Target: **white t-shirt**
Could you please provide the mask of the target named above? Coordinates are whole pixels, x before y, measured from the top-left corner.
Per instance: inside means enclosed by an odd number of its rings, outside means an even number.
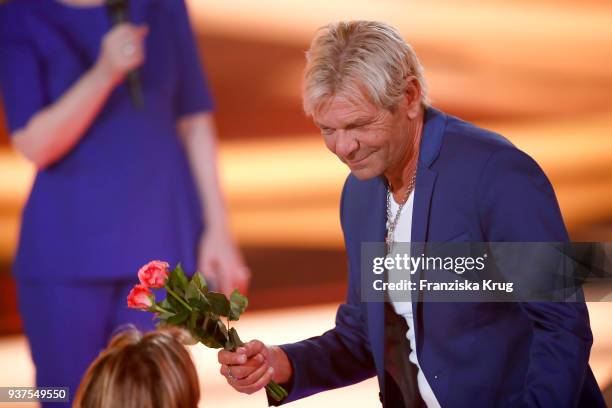
[[[393,291],[389,292],[392,305],[396,313],[401,316],[406,320],[408,328],[406,336],[409,341],[411,350],[410,349],[409,360],[418,367],[417,379],[418,387],[421,396],[428,408],[439,408],[440,406],[427,380],[420,367],[416,352],[416,341],[415,337],[412,304],[409,300],[409,291],[402,294],[401,301],[395,301]],[[394,230],[393,242],[401,243],[407,243],[411,241],[412,220],[414,200],[414,190],[410,195],[402,210],[397,224]],[[402,279],[410,279],[410,274],[404,270],[399,271],[389,270],[389,281],[399,281]],[[390,201],[391,219],[394,219],[399,207],[393,198]],[[402,245],[402,255],[407,250],[406,245]],[[398,244],[392,248],[390,255],[394,255],[393,249],[397,249]],[[397,300],[397,293],[395,296]]]

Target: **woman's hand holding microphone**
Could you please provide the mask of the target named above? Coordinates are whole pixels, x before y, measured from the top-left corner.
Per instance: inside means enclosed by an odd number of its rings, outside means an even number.
[[[144,42],[148,32],[148,26],[138,26],[128,23],[121,23],[114,27],[103,37],[100,54],[95,67],[101,72],[115,85],[122,81],[129,71],[136,69],[144,63],[145,59],[145,46]]]

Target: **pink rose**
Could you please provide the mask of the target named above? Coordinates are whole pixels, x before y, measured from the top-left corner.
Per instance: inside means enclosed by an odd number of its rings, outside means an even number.
[[[141,283],[146,287],[155,289],[162,288],[165,284],[169,274],[168,267],[169,269],[169,264],[167,262],[159,261],[151,261],[142,267],[138,272],[138,277]]]
[[[136,309],[147,310],[153,305],[154,300],[154,296],[150,290],[146,286],[137,284],[133,288],[128,295],[127,300],[128,307]]]

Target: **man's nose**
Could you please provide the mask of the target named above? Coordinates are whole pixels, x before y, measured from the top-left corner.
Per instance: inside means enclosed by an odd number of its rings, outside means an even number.
[[[350,159],[354,153],[359,147],[359,143],[351,134],[351,133],[344,130],[339,130],[336,145],[336,153],[339,158],[344,159]]]

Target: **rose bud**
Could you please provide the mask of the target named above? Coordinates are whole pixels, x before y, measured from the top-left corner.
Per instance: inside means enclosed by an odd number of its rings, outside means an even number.
[[[138,277],[141,283],[146,287],[155,289],[162,288],[165,284],[167,280],[169,275],[169,270],[168,272],[169,265],[167,262],[159,261],[151,261],[142,267],[138,272]]]
[[[153,305],[154,301],[154,296],[150,290],[146,286],[137,284],[133,288],[130,292],[127,298],[127,303],[129,308],[139,309],[143,310],[147,310]]]

